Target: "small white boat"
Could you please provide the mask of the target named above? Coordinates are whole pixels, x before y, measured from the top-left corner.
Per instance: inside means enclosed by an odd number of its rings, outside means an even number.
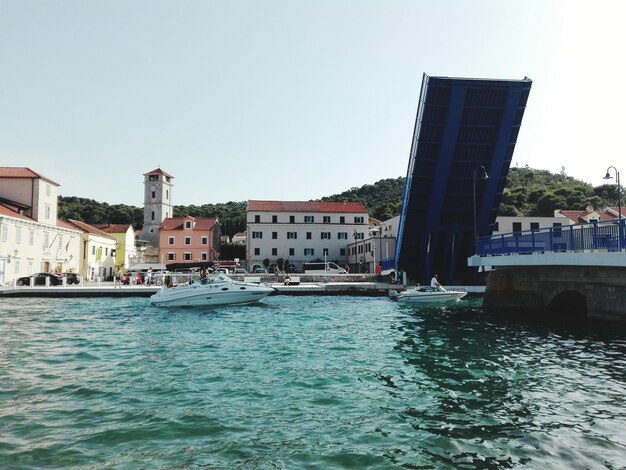
[[[264,284],[234,281],[223,273],[209,275],[206,279],[193,278],[183,284],[174,285],[166,276],[166,281],[158,292],[150,297],[151,304],[158,307],[188,307],[245,304],[256,302],[274,292],[273,288]]]
[[[423,287],[421,286],[416,288],[410,289],[399,293],[394,290],[389,290],[389,299],[410,303],[439,303],[459,300],[467,295],[467,292],[463,291],[448,290],[441,288]]]

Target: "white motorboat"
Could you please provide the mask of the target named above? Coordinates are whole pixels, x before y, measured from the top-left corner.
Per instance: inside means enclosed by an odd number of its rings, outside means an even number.
[[[276,291],[271,287],[261,283],[242,282],[234,281],[222,273],[210,275],[206,279],[193,278],[183,284],[173,284],[170,278],[166,277],[163,287],[155,294],[150,297],[151,304],[158,307],[187,307],[229,305],[253,303]]]
[[[459,300],[467,295],[466,291],[449,290],[423,286],[414,288],[399,293],[394,290],[389,290],[389,299],[410,303],[439,303]]]

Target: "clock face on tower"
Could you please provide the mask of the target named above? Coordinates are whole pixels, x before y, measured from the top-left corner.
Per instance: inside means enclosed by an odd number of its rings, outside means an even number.
[[[154,185],[151,186],[151,191],[156,191],[156,186]]]

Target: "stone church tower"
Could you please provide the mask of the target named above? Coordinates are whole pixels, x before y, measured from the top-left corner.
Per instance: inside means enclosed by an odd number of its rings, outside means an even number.
[[[173,217],[173,205],[172,201],[173,177],[159,168],[144,174],[144,222],[141,235],[141,240],[148,241],[154,247],[159,247],[159,227],[162,221],[166,218]]]

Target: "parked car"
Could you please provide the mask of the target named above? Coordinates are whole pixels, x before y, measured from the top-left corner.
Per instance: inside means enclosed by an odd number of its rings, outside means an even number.
[[[76,285],[80,283],[80,278],[78,274],[74,273],[63,273],[60,275],[66,279],[66,284],[69,285],[76,284]]]
[[[130,271],[125,273],[121,280],[122,284],[129,285],[135,285],[140,284],[143,282],[143,278],[141,273],[137,272],[130,272]]]
[[[61,277],[57,274],[49,273],[37,273],[29,276],[18,278],[16,282],[17,286],[22,286],[26,285],[30,286],[32,281],[32,285],[39,285],[46,286],[46,279],[49,279],[49,285],[54,286],[61,285],[62,281]]]
[[[256,268],[253,273],[256,274],[266,274],[268,273],[267,269],[263,268]]]

